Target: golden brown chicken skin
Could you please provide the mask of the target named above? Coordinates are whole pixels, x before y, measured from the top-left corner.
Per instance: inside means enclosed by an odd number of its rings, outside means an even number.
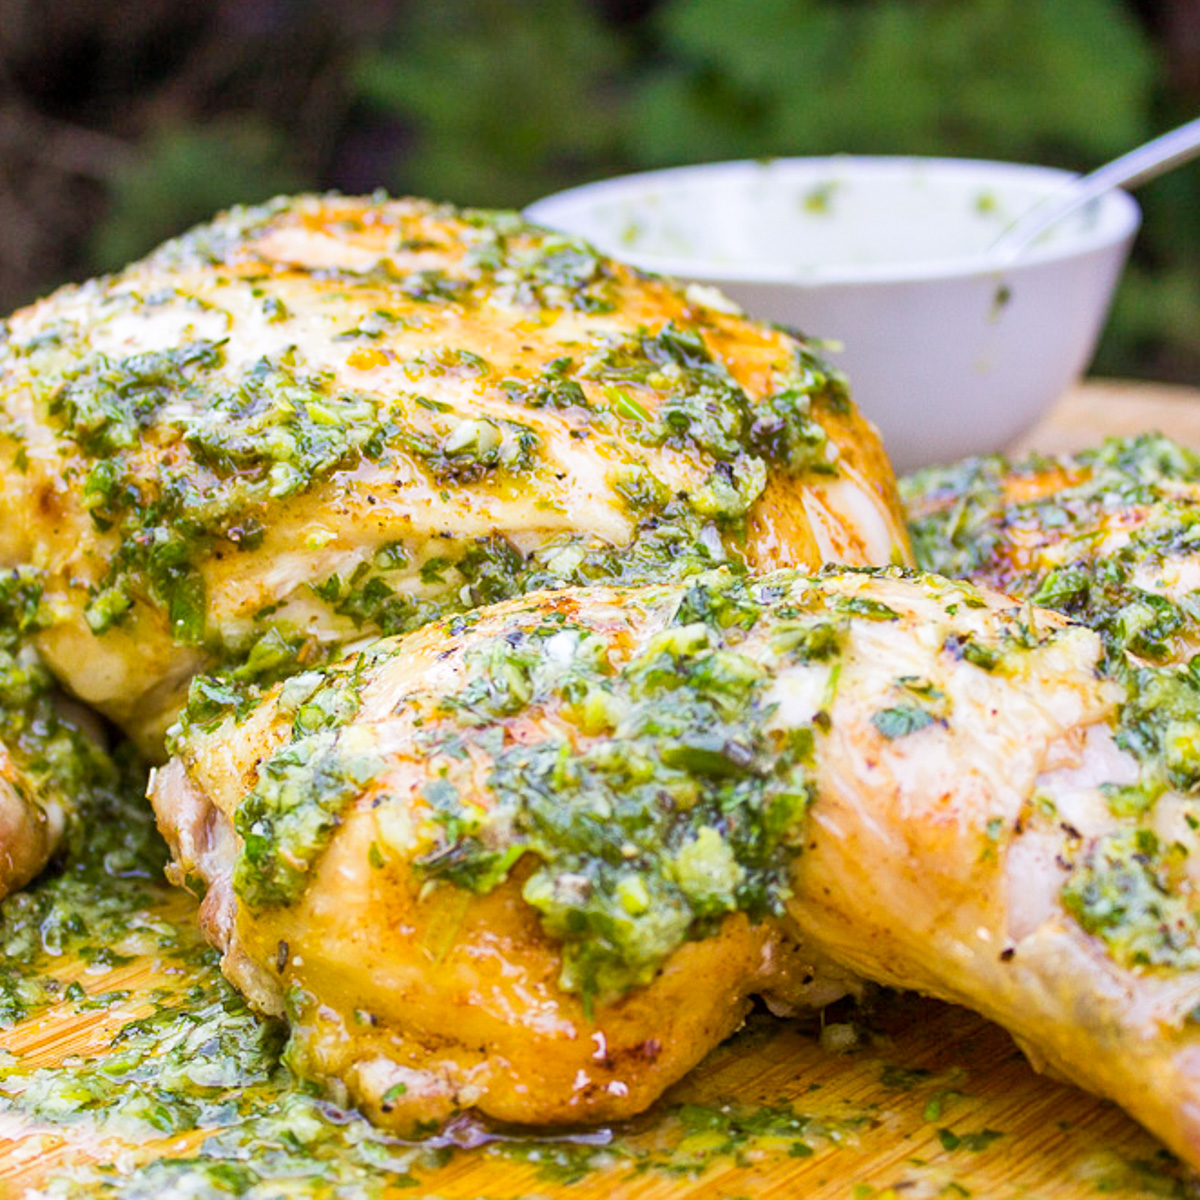
[[[457,211],[414,200],[305,196],[224,214],[116,275],[65,289],[10,318],[0,340],[0,499],[10,517],[0,530],[0,563],[42,571],[52,623],[37,638],[43,656],[68,687],[156,753],[194,674],[217,670],[244,686],[320,661],[335,646],[541,587],[676,577],[730,562],[757,567],[903,561],[908,553],[891,475],[874,430],[856,414],[841,382],[794,336],[739,317],[721,298],[650,278],[507,214]],[[193,697],[203,706],[234,703],[216,684]]]
[[[436,625],[280,687],[248,719],[193,728],[152,786],[152,800],[175,855],[175,876],[206,892],[201,915],[231,977],[261,1009],[290,1016],[296,1064],[397,1129],[467,1108],[513,1121],[576,1122],[637,1113],[737,1024],[751,994],[816,1005],[865,978],[969,1004],[1008,1027],[1037,1064],[1119,1102],[1193,1164],[1200,1162],[1200,931],[1196,893],[1198,802],[1165,786],[1148,806],[1130,799],[1162,767],[1154,746],[1131,747],[1120,685],[1100,678],[1101,639],[1054,614],[938,577],[832,569],[813,579],[789,572],[750,580],[718,575],[667,586],[544,593]]]

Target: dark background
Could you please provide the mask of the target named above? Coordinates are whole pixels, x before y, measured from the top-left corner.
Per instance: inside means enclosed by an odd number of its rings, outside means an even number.
[[[517,206],[565,185],[637,169],[724,158],[840,152],[950,154],[1036,162],[1085,170],[1200,112],[1200,0],[520,0],[0,0],[0,309],[7,311],[58,284],[116,267],[226,204],[302,188],[389,189],[484,206]],[[1146,220],[1094,368],[1100,372],[1200,383],[1200,168],[1193,165],[1140,190]]]

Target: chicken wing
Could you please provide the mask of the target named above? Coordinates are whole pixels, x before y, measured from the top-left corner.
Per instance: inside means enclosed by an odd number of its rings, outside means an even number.
[[[544,1123],[608,1119],[638,1112],[730,1030],[756,992],[796,1005],[823,1003],[865,978],[970,1004],[1010,1028],[1035,1062],[1120,1102],[1193,1164],[1200,1163],[1200,939],[1195,895],[1197,804],[1167,787],[1149,810],[1121,802],[1154,767],[1154,747],[1121,748],[1123,687],[1098,675],[1103,649],[1096,633],[986,589],[893,570],[839,570],[813,578],[786,572],[751,580],[720,573],[655,587],[574,589],[532,596],[434,624],[278,686],[254,713],[194,727],[152,784],[151,798],[174,855],[173,877],[203,894],[202,917],[229,976],[259,1008],[291,1019],[293,1064],[387,1125],[406,1130],[468,1107],[503,1119]]]
[[[682,289],[601,258],[584,245],[527,225],[511,214],[460,212],[418,201],[308,196],[230,212],[114,276],[71,287],[14,315],[0,330],[0,501],[9,517],[0,530],[0,564],[42,570],[52,623],[37,635],[41,655],[74,694],[111,717],[154,753],[196,673],[224,670],[223,681],[200,684],[191,697],[201,712],[248,703],[238,689],[323,660],[333,647],[538,588],[600,580],[653,581],[731,563],[758,569],[831,561],[902,562],[908,553],[890,471],[874,430],[855,413],[841,381],[792,335],[745,320],[714,292]]]

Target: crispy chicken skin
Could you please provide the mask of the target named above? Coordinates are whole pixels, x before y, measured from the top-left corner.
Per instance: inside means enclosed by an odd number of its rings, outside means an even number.
[[[787,572],[751,581],[717,574],[674,585],[539,594],[426,628],[277,689],[247,718],[194,729],[152,783],[151,799],[175,856],[174,877],[205,893],[201,915],[231,977],[262,1011],[285,1012],[293,1024],[293,1062],[388,1125],[403,1129],[468,1107],[512,1121],[575,1122],[637,1113],[736,1025],[751,994],[821,1005],[859,977],[964,1002],[1009,1027],[1035,1063],[1121,1103],[1191,1163],[1200,1163],[1200,1036],[1190,1017],[1200,999],[1193,801],[1166,789],[1150,812],[1120,814],[1109,798],[1154,765],[1118,745],[1121,686],[1098,676],[1103,649],[1096,633],[988,590],[902,572],[829,570],[814,579]]]
[[[688,292],[597,256],[588,247],[525,225],[512,214],[460,212],[419,201],[306,196],[225,214],[116,275],[62,290],[9,318],[0,337],[0,500],[9,516],[0,529],[0,563],[42,571],[50,624],[37,635],[40,652],[69,689],[118,723],[154,754],[195,673],[224,667],[249,678],[279,677],[354,639],[412,629],[437,615],[541,588],[609,579],[646,582],[737,561],[752,567],[905,561],[908,552],[889,468],[874,430],[856,414],[840,381],[793,336],[741,318],[715,293]]]

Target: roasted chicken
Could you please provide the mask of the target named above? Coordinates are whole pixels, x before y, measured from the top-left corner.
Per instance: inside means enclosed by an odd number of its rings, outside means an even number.
[[[154,755],[198,671],[222,676],[192,689],[199,710],[246,704],[244,688],[321,661],[334,647],[538,588],[601,580],[654,581],[730,563],[752,567],[905,561],[907,550],[889,469],[873,429],[856,414],[841,382],[795,336],[742,319],[716,293],[683,290],[600,257],[582,244],[527,226],[512,214],[456,211],[422,202],[311,196],[230,212],[114,276],[67,288],[11,317],[0,334],[0,506],[0,565],[40,571],[48,620],[35,639],[48,665],[75,695],[113,719]]]
[[[919,472],[901,482],[915,549],[924,569],[982,583],[1064,613],[1102,632],[1113,666],[1130,661],[1166,664],[1185,662],[1200,649],[1200,456],[1160,435],[1147,435],[1131,439],[1112,439],[1098,449],[1074,455],[1032,456],[1014,462],[991,455]]]
[[[1007,1026],[1036,1064],[1115,1100],[1200,1167],[1200,908],[1195,893],[1200,834],[1200,635],[1195,624],[1198,461],[1157,439],[1066,460],[978,461],[909,484],[916,540],[927,566],[1001,589],[904,571],[909,549],[887,460],[837,378],[792,334],[746,321],[715,294],[649,278],[511,216],[375,198],[305,197],[229,213],[112,277],[68,289],[10,318],[1,337],[0,562],[11,584],[0,603],[0,893],[27,880],[50,855],[86,782],[69,764],[109,762],[54,696],[51,674],[159,757],[170,725],[172,757],[152,776],[151,799],[174,856],[172,878],[202,896],[201,917],[227,974],[261,1011],[289,1018],[292,1066],[404,1134],[466,1110],[536,1124],[609,1120],[641,1111],[739,1023],[755,995],[782,1011],[818,1007],[870,980],[964,1002]]]
[[[466,1107],[514,1121],[579,1122],[637,1113],[736,1024],[753,993],[793,1007],[822,1003],[864,978],[971,1005],[1010,1028],[1035,1063],[1118,1101],[1193,1164],[1200,1164],[1200,943],[1196,915],[1197,803],[1165,787],[1151,810],[1113,803],[1159,769],[1150,748],[1123,749],[1122,686],[1098,676],[1104,650],[1095,632],[989,590],[891,569],[742,577],[719,573],[669,585],[547,592],[437,623],[283,683],[250,716],[194,725],[152,783],[152,801],[175,856],[173,876],[203,895],[202,917],[230,976],[263,1012],[285,1013],[293,1024],[291,1062],[386,1125],[406,1131]]]

